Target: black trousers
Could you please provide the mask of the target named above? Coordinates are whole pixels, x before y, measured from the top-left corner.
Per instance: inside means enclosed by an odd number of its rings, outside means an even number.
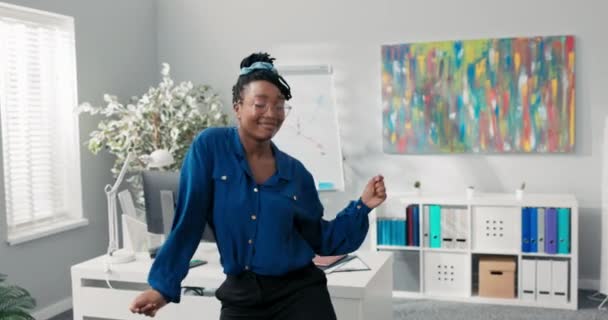
[[[336,320],[335,312],[332,305],[327,287],[327,280],[324,272],[312,264],[306,267],[278,277],[258,275],[248,271],[235,276],[229,276],[216,291],[216,297],[221,301],[222,305],[220,320],[246,319],[257,320],[279,320],[283,319],[296,320],[304,319],[325,320]]]

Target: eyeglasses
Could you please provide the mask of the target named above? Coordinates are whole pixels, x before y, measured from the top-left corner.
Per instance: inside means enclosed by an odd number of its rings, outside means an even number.
[[[292,109],[292,106],[288,104],[283,100],[279,100],[273,103],[269,101],[261,100],[254,100],[246,104],[250,105],[254,109],[255,113],[260,115],[266,113],[272,105],[274,111],[278,114],[286,117]],[[243,100],[241,100],[240,103],[245,104]]]

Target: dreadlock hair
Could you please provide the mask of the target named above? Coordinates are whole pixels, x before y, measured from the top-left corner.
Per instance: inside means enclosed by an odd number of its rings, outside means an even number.
[[[262,80],[267,81],[275,85],[280,91],[287,101],[292,98],[290,87],[284,79],[283,77],[271,70],[265,69],[258,69],[246,74],[240,75],[236,83],[232,88],[232,101],[234,105],[241,100],[241,93],[246,85],[253,81]],[[275,58],[273,58],[267,53],[258,52],[260,53],[254,53],[243,59],[240,65],[241,69],[251,66],[254,62],[266,62],[274,65]]]

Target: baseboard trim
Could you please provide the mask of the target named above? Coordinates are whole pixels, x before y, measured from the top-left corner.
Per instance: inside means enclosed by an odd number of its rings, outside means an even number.
[[[579,278],[579,289],[586,289],[591,290],[598,291],[600,287],[600,281],[597,279],[585,279]]]
[[[72,308],[72,300],[71,296],[54,304],[48,306],[44,308],[38,310],[32,313],[33,318],[37,320],[47,320],[51,318],[67,311]]]

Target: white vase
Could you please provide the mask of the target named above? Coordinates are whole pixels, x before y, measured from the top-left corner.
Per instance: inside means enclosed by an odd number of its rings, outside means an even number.
[[[474,195],[474,190],[475,192],[474,188],[466,188],[466,195],[468,200],[472,199]]]

